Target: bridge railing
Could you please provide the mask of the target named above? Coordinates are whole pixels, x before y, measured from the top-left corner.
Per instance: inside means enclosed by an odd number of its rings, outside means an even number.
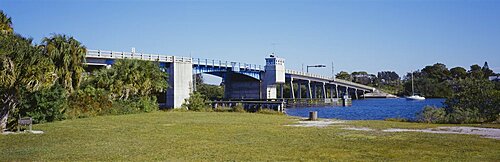
[[[234,70],[240,70],[242,69],[248,71],[248,70],[255,71],[262,71],[264,70],[261,65],[251,64],[244,63],[238,62],[234,62],[226,61],[211,59],[193,58],[193,64],[200,66],[215,67],[234,68],[239,68]]]
[[[263,67],[260,65],[243,63],[239,62],[233,62],[211,59],[192,58],[188,57],[172,56],[156,54],[133,53],[131,52],[109,51],[103,50],[87,50],[86,57],[96,58],[119,59],[127,59],[125,58],[134,59],[138,59],[151,61],[170,62],[192,62],[193,64],[200,65],[216,67],[233,68],[239,68],[236,70],[253,71],[264,71]]]
[[[174,56],[161,55],[157,54],[149,54],[139,53],[123,52],[115,51],[95,50],[87,50],[86,57],[100,58],[119,59],[127,59],[125,58],[133,59],[137,59],[153,61],[168,62],[173,62],[174,60]],[[185,57],[175,57],[175,61],[180,61],[187,62],[191,61],[191,58]]]
[[[313,78],[317,78],[326,80],[333,81],[333,77],[322,76],[322,75],[308,73],[294,70],[286,69],[285,72],[291,74],[304,76]]]
[[[323,79],[328,81],[332,81],[340,83],[357,87],[374,91],[375,89],[375,88],[361,84],[345,80],[341,79],[338,79],[333,77],[329,77],[321,75],[313,74],[299,71],[286,69],[285,72],[290,74],[304,76],[314,78]]]

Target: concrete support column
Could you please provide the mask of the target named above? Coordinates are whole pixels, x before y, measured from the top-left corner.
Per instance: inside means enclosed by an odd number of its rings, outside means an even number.
[[[322,93],[324,99],[326,99],[327,98],[326,93],[325,83],[323,81],[322,86],[322,91],[323,95]]]
[[[293,85],[293,78],[291,78],[290,81],[290,97],[293,99],[295,99],[295,97]]]
[[[193,67],[192,63],[188,59],[182,58],[178,58],[174,57],[174,62],[170,63],[169,68],[166,70],[169,75],[168,81],[169,87],[166,93],[166,107],[171,108],[180,108],[183,103],[184,103],[185,99],[189,98],[190,95],[193,90]]]
[[[363,90],[363,99],[365,99],[365,96],[366,92],[367,91]]]
[[[336,83],[335,86],[336,98],[339,98],[338,87],[338,85]]]
[[[284,84],[280,84],[280,98],[284,99],[282,98],[284,98],[283,94],[284,96]]]
[[[330,98],[333,98],[333,86],[330,86]]]
[[[310,82],[312,81],[308,80],[307,83],[306,87],[307,85],[306,89],[307,87],[307,98],[311,99],[312,98],[311,87],[311,83]]]
[[[349,93],[347,85],[345,88],[345,95],[349,96]]]
[[[312,84],[312,98],[317,98],[317,86],[316,88],[317,85],[316,84]]]
[[[358,91],[359,90],[355,89],[355,99],[358,99]]]
[[[298,91],[297,95],[299,99],[302,98],[301,93],[302,95],[301,90],[301,83],[299,82],[297,83],[298,85],[297,91]]]

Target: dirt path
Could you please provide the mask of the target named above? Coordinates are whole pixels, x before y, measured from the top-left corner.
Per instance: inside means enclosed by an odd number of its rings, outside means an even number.
[[[490,128],[468,127],[437,127],[439,128],[415,129],[407,129],[393,128],[382,130],[380,131],[385,132],[423,132],[428,133],[449,134],[462,134],[475,135],[479,135],[484,138],[488,138],[500,140],[500,129]],[[378,131],[370,128],[362,127],[354,127],[344,124],[349,121],[339,120],[335,120],[327,119],[315,121],[309,121],[304,119],[295,124],[287,125],[285,126],[300,127],[318,127],[337,126],[341,126],[341,129],[349,130],[366,131]]]

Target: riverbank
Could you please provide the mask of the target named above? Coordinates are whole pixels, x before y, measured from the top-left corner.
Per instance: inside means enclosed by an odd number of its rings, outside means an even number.
[[[476,135],[446,134],[436,134],[417,132],[394,132],[347,130],[337,126],[307,127],[286,126],[299,123],[300,119],[281,115],[270,115],[247,113],[216,113],[186,112],[155,112],[153,113],[87,118],[35,125],[34,130],[43,130],[45,134],[20,134],[0,135],[0,161],[75,161],[120,160],[147,161],[158,160],[193,161],[197,160],[220,161],[225,160],[248,161],[297,161],[304,160],[317,161],[340,160],[352,160],[367,161],[371,160],[424,161],[457,161],[499,161],[500,155],[500,140],[482,138]],[[376,130],[390,128],[413,129],[423,129],[454,125],[447,125],[378,121],[349,121],[341,124],[350,127],[367,128]]]

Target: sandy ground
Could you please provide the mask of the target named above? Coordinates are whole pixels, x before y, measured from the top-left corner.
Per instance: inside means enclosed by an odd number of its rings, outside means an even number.
[[[342,129],[346,130],[350,130],[365,131],[375,131],[373,129],[364,127],[345,127],[347,128],[342,128]]]
[[[30,133],[35,134],[42,134],[45,132],[38,130],[31,130],[33,131],[25,130],[27,131],[16,132],[6,131],[0,134],[3,134],[1,135],[16,134]]]
[[[500,129],[490,128],[466,127],[437,127],[439,128],[417,129],[406,129],[392,128],[380,131],[385,132],[423,132],[428,133],[449,134],[459,134],[478,135],[484,138],[490,138],[500,140]],[[349,121],[339,120],[335,120],[327,119],[315,121],[310,121],[303,119],[295,124],[285,126],[300,127],[317,127],[338,126],[342,126],[345,130],[368,131],[378,131],[373,129],[364,127],[351,127],[345,124]]]
[[[388,132],[424,132],[429,133],[448,134],[460,134],[479,135],[485,138],[490,138],[500,140],[500,129],[488,128],[468,127],[437,127],[439,128],[418,129],[397,129],[393,128],[391,129],[383,130],[381,131]]]
[[[327,119],[314,121],[310,121],[303,119],[304,120],[300,121],[296,124],[289,125],[285,125],[285,126],[302,127],[323,127],[335,125],[340,126],[346,126],[344,125],[339,125],[337,124],[342,124],[346,122],[347,121],[337,120],[333,120]]]

